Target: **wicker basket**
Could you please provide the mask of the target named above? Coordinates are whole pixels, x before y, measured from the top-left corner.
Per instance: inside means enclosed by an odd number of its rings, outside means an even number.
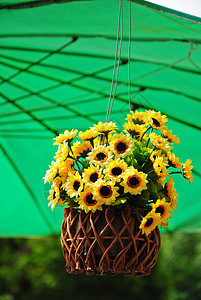
[[[109,270],[113,274],[118,274],[122,272],[126,275],[131,275],[135,272],[136,276],[148,276],[151,272],[151,268],[155,265],[160,248],[160,232],[158,227],[148,236],[142,235],[139,226],[141,219],[137,213],[132,213],[129,205],[125,205],[121,208],[118,208],[109,206],[102,211],[99,211],[86,213],[73,208],[64,208],[64,220],[62,225],[61,242],[63,250],[63,254],[66,261],[66,272],[76,274],[85,271],[88,276],[95,272],[101,275],[105,275]],[[139,212],[143,215],[143,210]]]

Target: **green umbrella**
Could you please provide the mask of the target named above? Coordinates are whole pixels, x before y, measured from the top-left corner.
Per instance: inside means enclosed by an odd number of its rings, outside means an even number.
[[[5,0],[0,3],[0,134],[1,156],[1,186],[0,233],[2,237],[29,236],[46,236],[59,233],[63,215],[63,209],[59,207],[52,212],[47,201],[49,186],[44,184],[42,178],[53,158],[56,148],[52,144],[52,138],[66,129],[76,128],[83,131],[99,121],[105,121],[113,72],[118,20],[119,2],[115,0],[67,1],[50,1],[46,0],[30,1]],[[181,144],[176,146],[175,152],[182,162],[192,158],[194,182],[190,185],[182,176],[175,175],[176,187],[178,194],[178,208],[169,222],[168,231],[197,231],[201,229],[200,163],[201,115],[201,48],[201,19],[162,7],[143,0],[136,0],[131,3],[132,20],[131,51],[131,108],[152,109],[159,110],[169,118],[168,127],[181,139]],[[128,98],[128,51],[129,29],[129,1],[123,0],[123,39],[117,90],[110,121],[122,124],[126,115],[129,111]]]

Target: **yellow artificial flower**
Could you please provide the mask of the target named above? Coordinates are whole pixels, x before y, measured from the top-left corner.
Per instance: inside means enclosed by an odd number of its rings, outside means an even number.
[[[148,120],[146,112],[139,111],[135,110],[135,112],[131,111],[131,114],[128,114],[126,119],[124,119],[129,121],[127,122],[134,122],[132,123],[137,124],[142,125],[140,124],[148,125]]]
[[[168,222],[167,220],[172,216],[172,212],[171,204],[167,202],[165,198],[161,198],[163,199],[158,199],[155,204],[153,202],[152,205],[152,211],[150,211],[160,215],[160,217],[159,221],[161,226],[166,227],[168,226]]]
[[[82,174],[83,180],[86,185],[90,185],[94,183],[99,179],[102,178],[101,169],[100,170],[99,166],[90,165],[88,168],[84,169],[84,172]]]
[[[170,199],[170,204],[171,208],[175,210],[176,211],[177,200],[178,194],[176,192],[176,188],[175,190],[174,185],[175,183],[173,182],[173,178],[171,178],[166,182],[165,186],[167,193],[167,195]]]
[[[69,174],[73,174],[75,173],[74,166],[74,160],[70,158],[66,159],[65,161],[61,160],[60,159],[60,163],[58,165],[59,170],[59,174],[63,182],[66,180],[67,176],[71,175]]]
[[[151,232],[152,231],[160,224],[159,220],[160,218],[160,214],[151,212],[149,212],[143,219],[139,227],[142,231],[142,234],[146,234],[148,236]]]
[[[159,176],[161,176],[162,169],[167,166],[166,165],[164,162],[163,157],[159,157],[157,156],[153,164],[153,166],[155,173]]]
[[[169,145],[169,141],[167,139],[163,138],[159,135],[158,135],[155,133],[151,132],[149,135],[151,142],[155,148],[156,147],[158,149],[170,150],[171,149]]]
[[[68,144],[66,143],[64,144],[60,144],[56,153],[55,153],[56,155],[54,157],[55,160],[59,159],[62,158],[60,159],[65,160],[67,157],[69,153]]]
[[[93,127],[89,129],[84,132],[80,131],[78,137],[83,140],[88,141],[95,139],[98,135],[99,134],[98,131],[96,131]]]
[[[111,160],[106,166],[105,170],[104,168],[104,173],[107,179],[108,178],[112,180],[115,180],[117,182],[121,180],[121,179],[124,175],[124,173],[128,167],[128,166],[125,161],[119,158],[117,159]]]
[[[107,123],[98,122],[98,124],[91,128],[91,129],[103,134],[104,133],[114,132],[117,128],[116,123],[108,122],[110,123],[105,122]]]
[[[72,152],[73,152],[75,158],[81,157],[86,158],[87,155],[89,151],[91,151],[93,148],[90,142],[89,141],[79,142],[81,141],[77,141],[73,144],[72,148]]]
[[[124,188],[124,193],[128,193],[127,192],[133,195],[141,194],[142,190],[148,189],[147,188],[146,184],[149,182],[145,179],[147,178],[147,174],[140,172],[132,166],[130,166],[125,172],[123,177],[123,181],[119,184],[122,185]]]
[[[70,132],[67,130],[65,130],[64,134],[58,134],[60,135],[55,138],[53,138],[53,140],[57,140],[52,144],[54,145],[58,145],[63,143],[64,142],[71,142],[74,138],[76,135],[78,130],[76,129],[74,130],[73,128]]]
[[[164,186],[164,183],[169,175],[167,171],[166,167],[162,167],[161,172],[160,170],[160,174],[156,174],[160,177],[159,178],[157,181],[159,183],[163,186]]]
[[[94,186],[94,193],[97,200],[101,201],[102,204],[110,205],[115,202],[116,199],[119,195],[120,194],[116,191],[120,188],[114,186],[114,184],[112,181],[108,181],[106,182],[100,179],[101,180],[98,180]]]
[[[83,192],[81,192],[80,196],[76,201],[79,203],[79,207],[85,211],[87,214],[90,210],[91,211],[94,213],[98,208],[98,210],[102,210],[102,202],[98,199],[95,197],[93,189],[90,187],[86,187]]]
[[[191,179],[193,178],[192,174],[192,170],[193,166],[190,165],[192,161],[190,159],[186,159],[188,160],[183,164],[183,169],[182,167],[183,171],[183,177],[189,181],[189,183],[194,181]]]
[[[147,113],[149,123],[152,128],[157,129],[161,129],[164,124],[167,123],[168,119],[166,117],[168,116],[164,115],[161,116],[161,112],[157,112],[152,110],[149,110]]]
[[[56,176],[58,172],[58,162],[52,161],[51,165],[49,165],[49,169],[46,171],[46,175],[43,177],[44,181],[44,183],[48,183],[47,182],[51,183],[54,179]]]
[[[133,150],[134,144],[134,140],[129,136],[122,133],[118,134],[115,134],[109,141],[111,151],[115,153],[116,157],[118,157],[122,158],[130,154]]]
[[[49,194],[48,198],[49,201],[48,206],[51,206],[52,211],[53,210],[59,201],[60,199],[60,191],[58,186],[54,185],[51,186],[50,195]]]
[[[86,158],[92,163],[96,165],[104,166],[111,158],[112,160],[112,155],[109,148],[105,145],[100,145],[96,147],[89,152]]]
[[[78,171],[75,174],[68,177],[66,183],[65,182],[62,186],[62,188],[64,188],[67,193],[71,198],[79,196],[83,188],[83,184],[82,179]]]
[[[144,134],[146,130],[146,129],[145,125],[134,124],[133,122],[127,122],[129,123],[125,123],[123,126],[125,130],[124,131],[128,134],[129,134],[133,137],[138,138],[136,139],[141,139],[142,135],[145,140],[147,138],[147,134]]]
[[[169,151],[168,153],[167,151],[167,156],[169,161],[169,165],[175,168],[177,168],[181,169],[182,168],[182,164],[183,163],[179,162],[179,158],[175,156],[175,154]]]
[[[180,143],[180,139],[175,135],[172,135],[172,130],[167,130],[169,129],[165,126],[164,126],[161,131],[161,132],[163,136],[163,137],[167,138],[169,142],[173,144],[174,143],[178,144]]]
[[[161,150],[154,150],[153,152],[151,148],[149,151],[152,151],[150,156],[150,160],[151,160],[153,164],[157,158],[158,157],[162,157],[163,161],[165,166],[168,165],[168,159],[164,153],[163,154]]]

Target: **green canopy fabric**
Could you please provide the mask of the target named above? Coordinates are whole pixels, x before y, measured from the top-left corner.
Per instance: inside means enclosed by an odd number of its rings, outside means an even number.
[[[99,121],[105,121],[113,70],[118,18],[119,0],[65,1],[31,1],[3,0],[0,5],[0,118],[1,184],[0,237],[45,236],[59,234],[63,216],[63,209],[58,207],[52,212],[48,205],[47,197],[50,186],[44,184],[42,178],[53,158],[56,148],[52,143],[52,138],[66,129],[76,128],[83,131]],[[201,155],[200,147],[201,131],[201,19],[178,12],[141,0],[136,0],[131,3],[132,19],[131,64],[131,99],[133,108],[152,109],[159,110],[168,116],[168,127],[181,139],[181,144],[176,146],[175,152],[183,163],[188,158],[192,159],[194,182],[189,185],[188,181],[175,174],[176,187],[178,195],[178,208],[169,222],[168,231],[192,232],[201,230],[201,195],[200,191],[201,181],[201,173],[200,169]],[[129,26],[129,1],[123,0],[123,42],[118,85],[111,120],[120,126],[129,110],[128,99],[128,48]]]

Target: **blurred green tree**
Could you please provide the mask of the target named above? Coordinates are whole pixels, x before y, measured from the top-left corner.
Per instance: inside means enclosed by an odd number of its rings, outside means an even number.
[[[149,277],[137,278],[134,276],[126,277],[122,275],[118,275],[96,276],[98,275],[87,276],[83,274],[77,275],[73,275],[65,273],[65,263],[60,244],[59,237],[54,238],[22,239],[2,239],[0,245],[0,299],[3,300],[49,299],[47,300],[55,299],[92,300],[90,299],[103,300],[121,299],[160,300],[201,300],[201,269],[200,265],[201,257],[201,234],[189,234],[175,233],[173,234],[167,234],[162,236],[162,247],[159,255],[157,264],[153,269],[152,273]]]

